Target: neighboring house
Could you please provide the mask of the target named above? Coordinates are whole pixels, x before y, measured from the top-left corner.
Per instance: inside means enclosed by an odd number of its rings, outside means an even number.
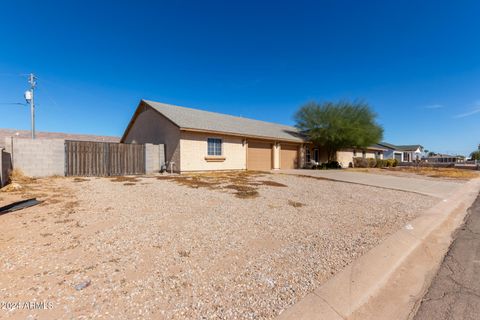
[[[384,159],[396,159],[400,162],[413,162],[421,160],[424,148],[420,145],[395,145],[385,142],[381,142],[377,145],[386,149],[384,152]]]
[[[455,163],[464,163],[465,161],[465,157],[460,155],[437,154],[436,154],[435,155],[429,156],[425,158],[424,159],[425,162],[432,163],[444,163],[448,164]]]
[[[352,166],[353,162],[353,158],[358,157],[368,158],[383,159],[384,157],[384,153],[387,149],[379,145],[373,145],[365,149],[361,148],[352,148],[344,149],[337,151],[336,156],[337,160],[343,168],[347,168]],[[307,144],[305,147],[305,159],[307,164],[312,160],[316,162],[321,163],[328,162],[328,157],[327,152],[323,149],[312,144]]]
[[[300,168],[304,162],[303,153],[303,145],[305,141],[295,127],[277,124],[217,113],[177,106],[145,100],[141,100],[126,130],[121,139],[123,143],[144,143],[165,144],[166,161],[168,165],[172,165],[175,172],[183,172],[221,170],[263,170]]]

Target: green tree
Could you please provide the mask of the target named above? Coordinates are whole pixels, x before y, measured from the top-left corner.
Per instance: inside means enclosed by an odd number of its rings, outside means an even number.
[[[475,151],[470,154],[470,158],[473,160],[480,160],[480,150],[476,151]]]
[[[321,103],[311,102],[306,104],[299,109],[295,115],[296,125],[313,143],[326,149],[329,160],[336,160],[336,152],[341,149],[346,148],[357,148],[362,149],[379,142],[383,137],[383,129],[376,121],[376,115],[367,103],[362,101],[341,101],[337,102],[327,102]]]

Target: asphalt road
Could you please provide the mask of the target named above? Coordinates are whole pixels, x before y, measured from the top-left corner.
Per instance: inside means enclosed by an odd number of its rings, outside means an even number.
[[[459,320],[480,319],[480,194],[470,209],[470,214],[467,219],[465,225],[458,231],[452,244],[444,260],[427,293],[422,300],[420,307],[414,319],[417,320],[428,320],[432,319],[439,320]]]

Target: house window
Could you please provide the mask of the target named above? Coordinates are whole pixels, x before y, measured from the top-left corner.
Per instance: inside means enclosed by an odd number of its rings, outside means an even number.
[[[353,156],[356,157],[357,157],[357,151],[355,150],[353,150]]]
[[[311,154],[310,147],[307,146],[305,152],[306,161],[308,164],[311,160]]]
[[[222,154],[222,140],[217,138],[209,138],[207,139],[208,149],[208,156],[221,156]]]
[[[366,152],[364,151],[362,151],[362,157],[365,158],[366,156]]]

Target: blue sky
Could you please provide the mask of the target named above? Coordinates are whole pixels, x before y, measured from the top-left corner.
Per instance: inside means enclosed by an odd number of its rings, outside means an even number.
[[[419,143],[434,151],[466,154],[475,149],[480,141],[480,1],[470,1],[222,1],[17,1],[3,1],[0,7],[0,128],[29,129],[29,111],[27,107],[2,104],[8,102],[22,102],[27,79],[19,75],[32,72],[38,74],[37,107],[37,130],[112,135],[121,135],[139,100],[143,98],[293,125],[293,114],[304,102],[364,98],[378,114],[378,121],[385,127],[385,140],[397,144]]]

